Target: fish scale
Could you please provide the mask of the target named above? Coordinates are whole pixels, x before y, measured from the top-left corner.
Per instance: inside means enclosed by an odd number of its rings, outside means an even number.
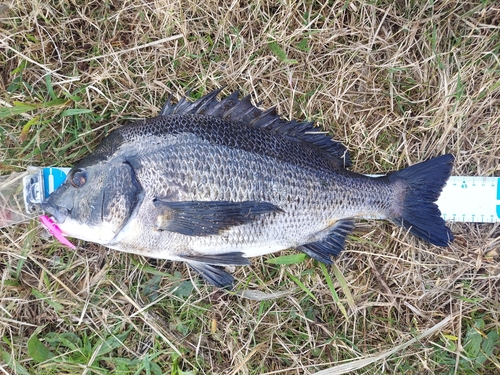
[[[278,228],[289,227],[291,218],[301,218],[292,229],[296,232],[307,221],[309,225],[304,225],[304,232],[314,231],[315,225],[310,214],[300,216],[296,214],[291,215],[297,211],[309,212],[306,208],[315,210],[308,198],[307,192],[314,188],[314,194],[319,198],[316,202],[316,211],[322,213],[322,226],[333,214],[323,208],[330,199],[331,192],[329,188],[316,185],[317,176],[313,173],[299,169],[294,174],[289,170],[284,176],[278,172],[284,168],[283,162],[276,161],[271,163],[259,155],[219,146],[212,146],[204,144],[193,144],[189,149],[181,146],[169,147],[169,164],[162,167],[164,158],[158,155],[159,161],[146,157],[149,163],[136,170],[139,181],[142,181],[141,170],[149,171],[153,165],[162,172],[162,179],[155,177],[155,181],[161,181],[148,193],[153,196],[163,195],[162,186],[171,186],[175,184],[178,189],[175,193],[169,191],[167,195],[175,195],[179,201],[207,201],[211,200],[232,201],[245,201],[250,200],[270,202],[284,208],[289,214],[281,215],[283,223],[277,219],[274,225]],[[214,170],[196,168],[199,158],[203,155],[211,155],[209,164],[216,163],[224,167]],[[233,232],[238,238],[247,227],[234,227],[225,235],[226,246],[235,246],[237,242],[232,240],[231,236]],[[296,209],[292,202],[291,210],[286,207],[290,204],[289,197],[302,197],[302,207]],[[206,184],[201,189],[192,187],[191,181],[200,181],[206,177]],[[192,241],[194,248],[198,239],[187,238],[187,241]],[[259,226],[259,222],[246,225],[248,226]],[[260,238],[254,237],[249,241],[256,242]],[[215,247],[211,251],[218,252],[219,248]],[[296,181],[301,181],[300,186]],[[205,239],[201,238],[203,244]],[[217,192],[213,194],[215,188]]]

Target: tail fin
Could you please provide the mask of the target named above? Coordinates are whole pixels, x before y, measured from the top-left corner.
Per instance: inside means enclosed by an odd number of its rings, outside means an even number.
[[[391,219],[397,224],[402,226],[407,229],[413,234],[429,242],[438,246],[446,246],[453,241],[453,235],[448,227],[446,226],[436,202],[443,188],[451,173],[454,159],[453,155],[446,154],[409,167],[391,174],[388,177],[390,181],[395,181],[401,179],[405,181],[407,185],[402,216]]]

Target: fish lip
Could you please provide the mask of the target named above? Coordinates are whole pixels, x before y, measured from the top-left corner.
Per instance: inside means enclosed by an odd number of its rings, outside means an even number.
[[[69,214],[69,210],[66,208],[55,205],[47,200],[46,200],[40,204],[40,208],[45,212],[49,214],[54,218],[56,223],[59,224],[63,224]]]

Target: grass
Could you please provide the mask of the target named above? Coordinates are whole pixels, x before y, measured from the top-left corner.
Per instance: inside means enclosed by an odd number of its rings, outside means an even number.
[[[396,169],[448,151],[456,156],[454,174],[500,176],[500,64],[499,9],[494,1],[409,1],[253,2],[137,1],[73,2],[29,0],[0,3],[0,169],[6,173],[25,169],[29,165],[70,166],[94,149],[104,134],[127,121],[156,115],[170,92],[178,99],[191,87],[193,98],[226,84],[225,94],[237,88],[267,108],[274,105],[288,118],[311,119],[350,148],[356,172],[378,173]],[[252,266],[235,269],[236,289],[232,294],[207,286],[180,264],[123,254],[83,241],[75,253],[46,237],[36,222],[0,229],[0,372],[7,374],[283,374],[342,373],[336,366],[353,360],[359,366],[355,373],[385,374],[390,373],[486,374],[499,372],[499,225],[486,224],[450,224],[457,240],[448,248],[433,247],[384,222],[361,222],[333,269],[325,269],[312,260],[293,257],[294,251],[253,259]]]

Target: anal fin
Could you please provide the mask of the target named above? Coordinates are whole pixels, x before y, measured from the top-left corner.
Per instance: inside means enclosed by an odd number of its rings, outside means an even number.
[[[227,252],[229,253],[202,255],[181,255],[180,257],[184,259],[188,264],[192,268],[197,272],[209,283],[220,288],[224,288],[226,289],[231,287],[234,281],[233,277],[222,269],[216,266],[235,265],[247,265],[251,263],[247,258],[243,256],[244,252]]]
[[[222,269],[212,265],[200,262],[194,261],[187,261],[187,264],[198,273],[204,279],[210,284],[215,286],[219,288],[227,289],[231,289],[234,279],[231,275]]]
[[[325,236],[318,241],[299,246],[296,248],[314,259],[326,264],[332,264],[333,262],[331,258],[333,256],[337,256],[344,248],[346,238],[349,233],[351,233],[354,228],[355,224],[352,219],[344,219],[338,221],[330,228]]]
[[[247,258],[243,256],[244,252],[230,252],[228,253],[215,254],[205,255],[181,255],[180,257],[184,259],[188,262],[193,262],[191,261],[202,263],[221,266],[228,265],[235,265],[239,266],[248,265],[251,263]]]

